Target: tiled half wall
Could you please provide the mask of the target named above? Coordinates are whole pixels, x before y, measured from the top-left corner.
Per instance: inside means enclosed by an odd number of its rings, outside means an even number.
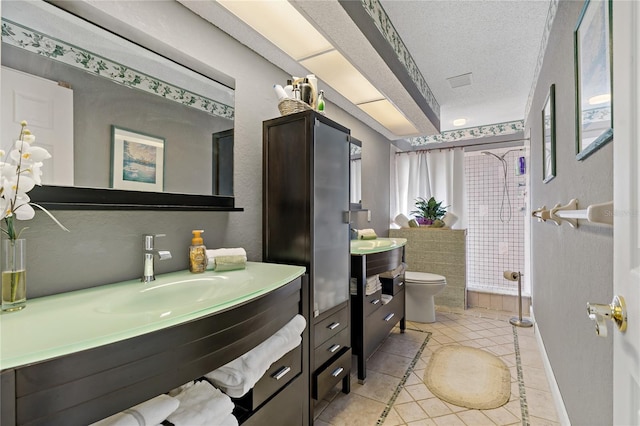
[[[447,284],[444,290],[434,297],[436,305],[460,308],[464,309],[466,305],[466,277],[467,273],[466,260],[466,230],[438,229],[422,228],[413,228],[391,229],[389,233],[390,237],[399,237],[408,239],[405,248],[405,258],[409,271],[426,272],[442,275],[446,278]]]

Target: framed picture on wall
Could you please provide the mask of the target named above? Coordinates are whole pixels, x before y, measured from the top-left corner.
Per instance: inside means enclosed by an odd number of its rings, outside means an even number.
[[[577,113],[576,128],[576,151],[578,160],[583,160],[607,143],[613,139],[612,117],[611,36],[611,0],[586,0],[579,18],[574,34],[576,98],[576,109]]]
[[[164,151],[165,139],[117,127],[112,125],[112,152],[111,187],[117,189],[163,192],[164,187]]]
[[[555,84],[551,84],[542,112],[542,127],[543,143],[542,170],[543,182],[546,183],[553,179],[556,175],[556,130],[555,107]]]

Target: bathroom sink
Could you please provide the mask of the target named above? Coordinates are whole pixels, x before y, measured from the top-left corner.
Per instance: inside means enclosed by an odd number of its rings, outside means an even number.
[[[253,280],[247,276],[240,280],[234,279],[232,284],[228,275],[207,275],[207,276],[179,279],[162,277],[150,283],[140,285],[114,297],[107,298],[97,309],[98,312],[113,314],[137,314],[141,313],[163,315],[175,314],[187,310],[191,311],[198,306],[208,306],[214,303],[226,303],[246,294],[250,288]]]
[[[207,271],[201,274],[193,274],[188,271],[179,271],[156,275],[156,281],[144,283],[137,279],[37,298],[30,299],[25,310],[0,317],[0,334],[2,341],[0,348],[0,364],[3,369],[19,365],[24,365],[116,342],[176,325],[238,306],[277,289],[305,273],[305,267],[255,262],[247,262],[246,269],[222,272]]]
[[[405,245],[407,240],[403,238],[377,238],[370,240],[351,240],[351,246],[350,248],[351,254],[360,255],[381,252],[391,250]]]

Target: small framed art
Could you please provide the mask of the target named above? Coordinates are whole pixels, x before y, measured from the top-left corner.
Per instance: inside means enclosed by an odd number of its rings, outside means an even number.
[[[162,138],[118,127],[112,125],[112,154],[111,187],[117,189],[162,192],[164,187],[164,150],[165,140]]]

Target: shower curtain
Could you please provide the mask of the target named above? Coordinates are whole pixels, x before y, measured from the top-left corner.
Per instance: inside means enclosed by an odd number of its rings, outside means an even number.
[[[466,198],[464,180],[464,152],[462,148],[397,153],[392,161],[392,175],[390,205],[391,221],[400,213],[410,216],[410,212],[415,210],[415,200],[419,197],[427,199],[433,196],[438,201],[443,201],[443,206],[448,206],[447,211],[456,215],[458,219],[453,227],[460,229],[466,228]]]

